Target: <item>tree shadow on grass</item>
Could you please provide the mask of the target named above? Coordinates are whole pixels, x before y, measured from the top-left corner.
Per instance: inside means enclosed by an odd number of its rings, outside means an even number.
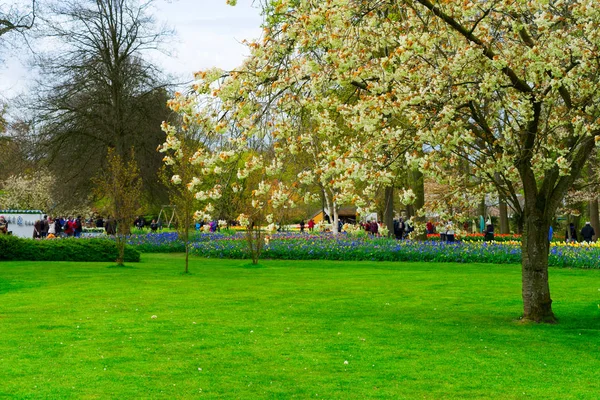
[[[251,263],[246,263],[238,265],[237,268],[250,269],[259,269],[266,268],[266,266],[262,264],[258,263],[259,264],[254,264],[250,262]]]
[[[128,265],[109,265],[111,266],[107,266],[107,268],[112,269],[137,269],[136,267]]]

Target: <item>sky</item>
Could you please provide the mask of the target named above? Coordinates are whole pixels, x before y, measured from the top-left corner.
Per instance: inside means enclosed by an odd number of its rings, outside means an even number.
[[[227,6],[226,0],[155,0],[154,7],[156,11],[155,17],[158,23],[163,23],[177,32],[168,46],[171,57],[157,53],[152,55],[152,60],[181,81],[190,81],[195,71],[212,67],[219,67],[223,69],[231,69],[240,64],[249,51],[240,43],[244,39],[255,39],[260,37],[262,20],[259,9],[251,6],[253,0],[239,0],[236,7]],[[31,75],[27,67],[27,51],[13,50],[6,53],[0,65],[0,92],[3,98],[18,94],[25,89],[30,81]]]

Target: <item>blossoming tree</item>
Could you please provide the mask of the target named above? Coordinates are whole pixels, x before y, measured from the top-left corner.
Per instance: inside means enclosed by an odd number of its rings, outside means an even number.
[[[205,125],[218,142],[227,142],[234,154],[257,142],[274,144],[276,156],[270,163],[261,155],[250,158],[238,176],[261,168],[277,170],[286,166],[277,155],[290,156],[301,146],[308,147],[315,136],[323,145],[314,162],[299,179],[317,181],[337,189],[330,202],[351,198],[357,203],[368,198],[368,184],[387,184],[393,175],[394,162],[404,156],[408,165],[416,164],[429,177],[460,185],[460,180],[449,179],[447,174],[467,160],[468,174],[495,188],[501,196],[525,217],[522,272],[523,319],[542,322],[554,322],[548,279],[548,228],[558,206],[581,170],[600,135],[600,110],[597,93],[600,76],[597,72],[600,40],[600,11],[591,0],[475,1],[452,2],[431,0],[363,1],[331,0],[316,2],[297,0],[269,0],[264,2],[265,29],[262,41],[250,43],[251,55],[239,69],[228,73],[212,70],[199,74],[194,89],[196,100],[213,104],[209,107],[191,109],[185,114]],[[214,172],[223,150],[203,152],[200,162]],[[367,190],[358,193],[356,182],[367,182]],[[352,87],[356,88],[349,97],[339,95]],[[310,117],[303,122],[302,111]]]
[[[597,97],[599,75],[596,66],[599,54],[600,33],[596,28],[600,15],[598,8],[588,1],[445,2],[418,0],[414,2],[399,2],[402,9],[395,16],[366,18],[365,26],[380,24],[398,33],[387,36],[383,28],[375,33],[383,42],[392,41],[396,50],[387,61],[391,66],[384,73],[370,72],[379,85],[395,85],[398,89],[398,107],[404,110],[422,140],[430,143],[433,149],[421,159],[422,167],[430,173],[444,175],[439,168],[442,159],[452,167],[462,156],[475,166],[474,174],[497,188],[515,208],[520,208],[517,187],[522,187],[525,228],[522,268],[523,319],[553,322],[555,318],[552,311],[547,268],[549,226],[559,204],[586,162],[600,133],[600,112]]]
[[[296,47],[318,43],[323,63],[309,62],[279,65],[263,64],[263,69],[296,70],[295,80],[310,85],[319,80],[353,85],[363,90],[356,102],[344,104],[342,110],[348,120],[359,122],[363,132],[370,133],[372,146],[394,139],[384,134],[377,124],[390,116],[401,115],[414,130],[414,142],[428,147],[428,151],[417,156],[422,170],[431,176],[443,176],[448,168],[456,168],[461,158],[469,161],[473,175],[494,186],[514,208],[520,208],[519,195],[522,189],[524,225],[522,273],[523,318],[527,320],[553,322],[547,263],[549,247],[547,237],[550,222],[563,197],[586,162],[600,134],[600,108],[598,102],[599,75],[597,71],[600,41],[600,10],[593,1],[545,0],[523,0],[483,2],[471,0],[460,2],[425,0],[387,2],[330,0],[323,2],[272,0],[265,5],[267,31],[263,45],[255,44],[254,58],[286,45],[293,47],[296,54],[303,54]],[[333,97],[322,91],[311,90],[305,102],[328,104]],[[278,41],[267,40],[277,35]]]

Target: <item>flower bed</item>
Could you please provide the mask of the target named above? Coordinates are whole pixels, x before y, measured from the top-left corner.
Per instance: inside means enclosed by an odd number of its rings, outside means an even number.
[[[515,241],[502,243],[468,242],[447,244],[436,241],[419,242],[415,241],[399,241],[381,238],[373,239],[354,239],[342,235],[337,238],[325,235],[309,235],[302,237],[287,235],[280,236],[274,235],[265,246],[262,257],[270,259],[360,260],[383,261],[415,261],[477,263],[516,264],[521,262],[521,244]],[[600,245],[594,244],[589,246],[584,244],[567,245],[563,243],[558,245],[552,245],[549,256],[549,266],[580,268],[600,268]],[[216,258],[249,258],[246,241],[238,238],[227,238],[223,239],[192,243],[192,252],[200,256]]]
[[[180,240],[177,232],[162,232],[160,233],[152,233],[132,235],[127,238],[127,244],[134,246],[137,249],[142,252],[149,253],[160,253],[181,252],[185,251],[184,242]],[[230,236],[217,233],[212,233],[192,232],[190,235],[190,242],[205,242],[211,240],[220,240]]]
[[[384,261],[420,261],[441,262],[515,264],[521,263],[521,241],[506,238],[505,242],[471,242],[465,241],[448,244],[437,241],[399,241],[383,238],[358,238],[343,234],[335,237],[329,233],[307,233],[303,234],[287,232],[268,235],[261,258],[274,259],[319,260],[361,260]],[[193,254],[211,258],[229,258],[246,259],[250,257],[246,240],[243,232],[232,235],[196,232],[192,235],[190,247]],[[550,266],[580,268],[600,268],[600,243],[576,243],[552,242],[548,261]],[[128,238],[128,243],[143,252],[184,252],[184,245],[175,232],[153,233],[143,235],[133,235]]]

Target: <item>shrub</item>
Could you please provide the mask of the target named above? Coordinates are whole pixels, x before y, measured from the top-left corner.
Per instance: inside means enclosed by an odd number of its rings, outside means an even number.
[[[62,261],[99,262],[115,261],[118,255],[114,241],[108,239],[84,238],[74,238],[39,240],[25,239],[7,235],[1,235],[0,240],[0,260],[7,261]],[[140,252],[130,246],[126,246],[125,253],[125,261],[130,262],[140,262]]]

